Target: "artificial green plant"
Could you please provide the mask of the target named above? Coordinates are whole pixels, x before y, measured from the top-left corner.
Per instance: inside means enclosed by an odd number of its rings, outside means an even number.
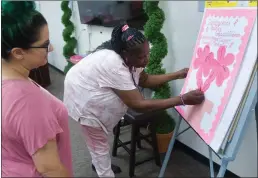
[[[66,74],[73,65],[74,64],[70,62],[69,58],[74,55],[75,55],[75,51],[74,53],[77,43],[77,41],[75,37],[72,37],[73,31],[74,33],[75,28],[72,21],[70,19],[72,15],[72,12],[70,8],[69,7],[69,1],[62,1],[61,4],[61,8],[63,12],[62,21],[63,24],[65,28],[64,29],[62,34],[65,42],[66,43],[63,48],[63,54],[67,61],[67,65],[65,66],[64,73]]]
[[[168,47],[166,37],[160,32],[162,28],[165,19],[165,15],[163,11],[158,7],[159,1],[144,1],[144,10],[148,17],[148,20],[144,26],[144,31],[145,35],[148,40],[152,45],[150,52],[150,59],[149,63],[147,67],[147,73],[152,74],[165,74],[166,72],[164,68],[162,68],[162,59],[167,55],[168,51]],[[160,134],[165,134],[169,133],[174,130],[175,123],[172,117],[168,114],[166,110],[160,115],[160,118],[157,118],[158,122],[157,128],[156,132]],[[167,82],[154,90],[154,94],[153,99],[165,99],[171,96],[169,84]]]

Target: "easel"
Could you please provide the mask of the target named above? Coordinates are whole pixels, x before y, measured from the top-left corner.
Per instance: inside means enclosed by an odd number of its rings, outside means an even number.
[[[221,163],[219,171],[216,177],[224,177],[225,173],[226,172],[228,163],[235,160],[237,154],[248,123],[249,122],[251,117],[251,113],[254,112],[254,109],[257,102],[257,71],[256,71],[254,76],[251,82],[252,82],[251,86],[249,91],[246,91],[249,93],[246,99],[243,109],[240,111],[241,113],[239,121],[233,137],[224,154],[217,154],[221,159]],[[183,117],[179,116],[179,119],[176,125],[173,136],[171,139],[168,149],[168,150],[165,156],[159,176],[160,178],[163,177],[169,160],[170,159],[172,150],[177,136],[183,133],[191,127],[189,127],[186,129],[179,133],[178,133],[182,118]],[[215,177],[212,154],[213,150],[209,147],[209,155],[210,173],[210,177]]]

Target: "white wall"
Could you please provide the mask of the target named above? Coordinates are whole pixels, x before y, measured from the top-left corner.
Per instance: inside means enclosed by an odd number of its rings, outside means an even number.
[[[163,63],[168,73],[169,72],[175,71],[190,65],[191,60],[203,13],[198,12],[198,1],[161,1],[160,6],[164,11],[166,15],[166,20],[162,30],[168,41],[168,54]],[[235,161],[229,164],[228,169],[234,173],[241,177],[257,177],[257,147],[256,134],[255,119],[253,114],[252,120],[248,128],[236,159]],[[41,10],[49,22],[51,35],[51,39],[55,45],[56,51],[50,58],[50,63],[59,68],[63,68],[66,64],[66,63],[62,55],[63,42],[61,34],[63,29],[61,22],[61,16],[62,12],[60,8],[60,2],[58,1],[49,2],[45,1],[41,1]],[[95,48],[100,44],[110,38],[112,29],[103,27],[89,26],[80,24],[77,2],[75,0],[72,7],[73,9],[73,19],[76,26],[76,36],[78,40],[78,53],[86,53]],[[208,148],[196,134],[192,131],[188,131],[178,138],[179,141],[190,147],[208,158]],[[173,95],[178,95],[183,85],[183,80],[171,82],[171,90]],[[181,130],[187,127],[187,123],[182,123],[180,130]],[[215,159],[215,162],[220,163],[219,159]],[[172,111],[171,114],[175,115]]]
[[[49,63],[62,71],[63,71],[67,63],[63,55],[63,47],[65,43],[63,40],[62,34],[64,27],[61,21],[61,17],[63,13],[61,9],[61,1],[38,1],[39,7],[40,12],[43,14],[47,21],[49,26],[50,36],[50,41],[54,48],[54,52],[49,53],[48,61]]]
[[[76,1],[73,1],[72,7],[73,11],[73,16],[72,18],[74,22],[76,25],[76,36],[78,40],[78,53],[83,54],[87,53],[92,50],[93,50],[103,42],[109,40],[111,36],[112,28],[97,26],[91,26],[83,24],[81,24],[78,9],[78,5]]]
[[[63,55],[63,47],[65,43],[63,39],[62,33],[64,28],[64,26],[61,21],[63,13],[61,9],[61,1],[37,1],[37,4],[40,11],[44,16],[48,22],[49,25],[50,37],[51,42],[54,48],[53,52],[49,53],[48,61],[50,64],[63,71],[67,63]],[[79,15],[78,10],[77,2],[73,1],[71,5],[73,12],[71,20],[74,21],[75,27],[76,29],[75,36],[78,40],[77,49],[77,53],[84,54],[91,50],[95,48],[101,43],[109,39],[112,29],[103,27],[94,27],[81,24]]]

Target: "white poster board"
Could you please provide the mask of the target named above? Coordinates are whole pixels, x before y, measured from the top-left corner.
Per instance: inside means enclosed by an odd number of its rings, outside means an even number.
[[[205,142],[216,152],[218,152],[234,118],[252,73],[257,57],[257,8],[249,7],[238,7],[234,8],[207,8],[205,10],[190,69],[183,88],[181,92],[183,94],[193,89],[199,88],[205,92],[206,98],[202,105],[194,106],[181,106],[176,108],[181,115]]]

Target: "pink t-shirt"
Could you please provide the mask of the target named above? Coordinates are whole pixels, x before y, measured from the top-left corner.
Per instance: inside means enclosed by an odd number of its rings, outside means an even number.
[[[46,144],[48,140],[56,138],[60,158],[62,162],[72,175],[72,168],[71,147],[68,123],[68,113],[61,101],[56,98],[44,89],[31,82],[23,80],[4,80],[2,83],[2,156],[2,176],[15,177],[30,177],[41,176],[37,171],[31,156]]]

